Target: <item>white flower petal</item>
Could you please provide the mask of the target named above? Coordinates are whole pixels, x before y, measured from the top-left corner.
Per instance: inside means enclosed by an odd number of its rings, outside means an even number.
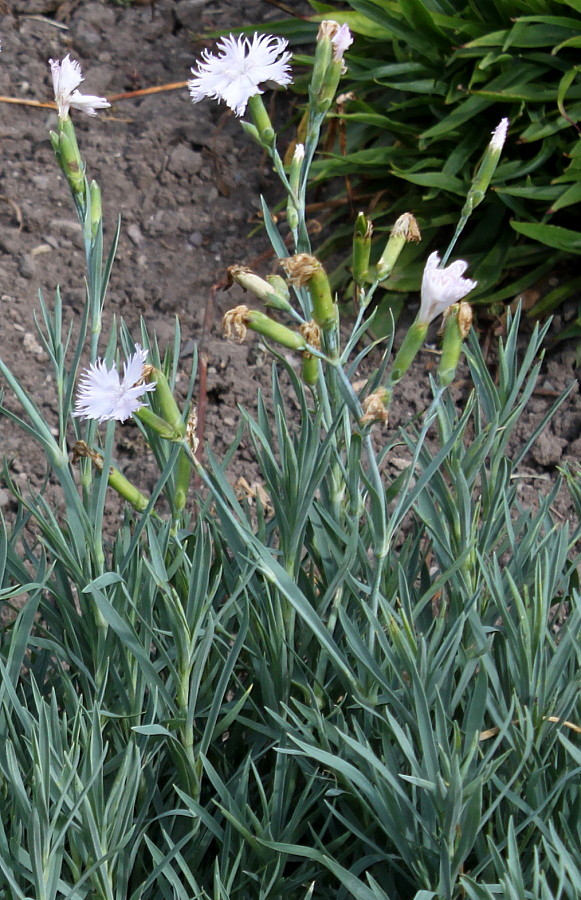
[[[62,61],[49,59],[51,70],[55,100],[57,104],[59,117],[64,118],[68,117],[70,106],[80,109],[89,115],[96,115],[96,110],[110,106],[109,102],[104,98],[81,94],[77,89],[80,83],[84,80],[79,62],[71,59],[68,54]]]
[[[124,365],[124,374],[121,380],[114,362],[109,369],[102,358],[89,366],[80,376],[75,408],[73,416],[97,420],[101,422],[113,419],[123,422],[144,405],[140,398],[144,393],[155,389],[155,383],[143,383],[142,380],[147,351],[136,345],[135,352]]]
[[[350,47],[353,42],[353,38],[350,30],[347,24],[343,24],[338,30],[331,40],[334,48],[333,57],[335,61],[341,61],[346,50]]]
[[[206,97],[223,101],[239,116],[243,115],[249,98],[262,92],[258,86],[267,81],[272,81],[284,86],[292,82],[289,64],[292,54],[284,51],[288,41],[281,38],[255,34],[252,39],[246,38],[236,38],[232,35],[223,38],[217,45],[220,56],[204,50],[196,69],[192,68],[193,78],[187,83],[193,102],[198,102]]]
[[[92,95],[86,95],[82,94],[78,91],[74,91],[70,96],[69,101],[69,105],[82,111],[91,116],[96,116],[99,109],[110,107],[110,103],[104,98]]]
[[[463,260],[457,260],[446,268],[439,268],[440,258],[436,250],[428,258],[423,275],[421,289],[421,305],[418,318],[422,323],[429,323],[451,305],[460,301],[477,286],[477,282],[462,277],[468,266],[467,262]]]
[[[508,118],[503,118],[492,134],[492,138],[490,142],[490,147],[499,153],[505,142],[510,122]]]

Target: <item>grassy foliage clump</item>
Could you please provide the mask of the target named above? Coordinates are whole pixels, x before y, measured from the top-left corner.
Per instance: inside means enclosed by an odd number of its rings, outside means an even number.
[[[494,386],[474,341],[469,356],[477,390],[459,418],[449,401],[433,406],[421,431],[399,434],[410,454],[410,467],[388,493],[395,498],[384,526],[361,501],[367,476],[358,458],[357,440],[338,457],[291,369],[302,419],[287,425],[283,394],[275,375],[276,420],[260,407],[257,419],[246,418],[273,508],[253,510],[236,500],[218,461],[208,474],[216,507],[200,506],[197,521],[175,533],[168,522],[127,512],[116,538],[106,545],[106,569],[99,575],[86,539],[52,517],[42,495],[24,505],[14,526],[2,530],[2,599],[27,590],[28,602],[4,629],[2,646],[0,883],[5,897],[201,898],[410,898],[577,897],[581,870],[579,821],[579,636],[581,609],[577,571],[570,557],[580,530],[554,525],[550,512],[553,493],[533,512],[518,507],[518,465],[506,459],[506,441],[534,385],[536,371],[529,370],[542,336],[537,334],[524,363],[516,362],[514,322],[501,361],[501,384]],[[334,503],[338,462],[347,476],[341,503]],[[438,450],[424,442],[430,426],[438,431]],[[43,536],[33,545],[26,533],[32,520]],[[379,550],[387,555],[378,580]]]

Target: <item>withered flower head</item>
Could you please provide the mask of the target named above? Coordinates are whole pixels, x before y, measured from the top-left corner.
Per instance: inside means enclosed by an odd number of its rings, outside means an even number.
[[[317,41],[319,41],[326,37],[333,39],[339,30],[340,26],[335,20],[324,20],[320,23],[317,35]]]
[[[360,425],[365,425],[374,422],[380,422],[387,424],[389,417],[388,411],[385,404],[389,397],[388,392],[383,388],[381,388],[370,394],[362,401],[362,405],[364,413],[360,420]]]
[[[321,348],[321,335],[319,325],[313,320],[302,324],[298,329],[308,344],[318,350]]]
[[[459,329],[463,340],[466,339],[472,326],[473,314],[471,305],[465,301],[459,303],[458,322]]]
[[[235,283],[239,283],[239,278],[247,274],[252,274],[252,271],[249,267],[241,265],[232,265],[227,268],[227,282],[224,289],[227,290]]]
[[[227,311],[223,318],[222,325],[224,333],[227,339],[241,343],[244,341],[247,331],[246,324],[249,311],[248,307],[244,305],[240,305],[235,308]]]
[[[357,99],[357,95],[353,91],[349,91],[338,95],[335,101],[339,109],[342,111],[347,102],[353,101]]]
[[[349,28],[347,24],[340,25],[336,21],[330,20],[323,20],[320,24],[317,36],[318,43],[325,38],[329,38],[333,45],[333,59],[337,62],[341,62],[345,52],[353,42],[353,39]]]
[[[186,423],[186,435],[185,433],[186,440],[194,456],[196,455],[198,449],[199,443],[197,436],[197,429],[198,423],[197,410],[193,407]]]
[[[417,242],[421,241],[421,234],[415,217],[410,213],[403,213],[396,221],[392,230],[392,235],[404,237],[409,242]]]
[[[288,258],[281,259],[280,262],[289,277],[290,283],[299,287],[302,287],[308,284],[312,277],[323,269],[322,265],[316,257],[310,254],[304,253],[300,253]]]
[[[78,463],[79,459],[83,458],[87,458],[92,460],[96,467],[102,470],[103,466],[103,458],[101,454],[91,449],[85,441],[80,440],[75,443],[72,449],[72,464],[74,465]]]

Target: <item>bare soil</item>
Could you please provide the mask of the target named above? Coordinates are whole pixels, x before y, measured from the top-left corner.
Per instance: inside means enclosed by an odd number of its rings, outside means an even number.
[[[163,347],[172,341],[175,316],[179,316],[182,332],[181,371],[186,385],[195,342],[202,338],[204,314],[214,286],[224,282],[227,265],[253,263],[262,275],[272,270],[265,238],[257,227],[260,192],[278,199],[276,182],[263,155],[243,134],[239,124],[225,108],[209,101],[193,105],[185,87],[144,96],[120,99],[94,119],[75,114],[79,143],[90,174],[102,186],[107,239],[121,214],[121,240],[108,298],[105,335],[113,317],[122,317],[137,337],[141,317]],[[0,58],[0,96],[49,102],[53,99],[47,60],[70,54],[83,64],[85,92],[108,96],[185,81],[202,48],[210,43],[199,36],[212,31],[279,18],[283,14],[265,0],[157,0],[154,5],[119,6],[92,0],[0,0],[2,51]],[[68,322],[76,320],[83,305],[84,278],[81,236],[66,186],[54,160],[48,132],[57,124],[53,109],[0,102],[0,281],[1,307],[0,356],[26,386],[50,422],[55,414],[54,380],[33,323],[39,289],[48,300],[60,284]],[[241,291],[216,291],[214,323],[202,344],[209,361],[205,440],[219,457],[227,451],[239,424],[239,405],[253,408],[259,386],[269,393],[270,360],[255,337],[240,345],[225,342],[218,327],[224,311],[244,301]],[[537,390],[518,426],[518,438],[525,440],[558,394],[574,380],[573,392],[524,462],[522,486],[523,502],[533,502],[538,490],[548,490],[561,463],[578,459],[581,448],[581,410],[574,347],[550,353]],[[430,398],[429,375],[436,361],[428,348],[398,390],[385,436],[426,407]],[[24,485],[39,485],[45,473],[44,459],[30,439],[9,422],[1,422],[2,453],[10,459],[13,475]],[[118,429],[118,464],[145,489],[156,471],[131,422]],[[232,466],[232,480],[243,476],[250,485],[260,481],[249,442],[243,440]],[[573,513],[564,493],[556,503],[555,514],[564,521]],[[560,313],[553,325],[553,335],[577,312],[574,304]],[[276,95],[274,108],[289,121],[289,96]],[[452,388],[459,404],[471,386],[465,381]],[[13,500],[0,487],[0,506],[9,509]],[[395,474],[402,461],[393,459],[387,465]],[[7,394],[4,402],[16,409],[16,403]]]

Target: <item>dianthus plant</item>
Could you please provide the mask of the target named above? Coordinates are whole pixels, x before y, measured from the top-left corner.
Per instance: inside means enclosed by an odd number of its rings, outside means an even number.
[[[452,241],[426,257],[417,314],[396,349],[372,339],[374,298],[405,263],[405,246],[422,238],[412,210],[395,221],[378,259],[370,259],[372,220],[363,210],[355,219],[351,267],[353,311],[342,321],[329,277],[311,244],[306,209],[311,166],[349,56],[349,26],[325,19],[319,27],[304,127],[283,161],[263,93],[292,85],[292,57],[285,40],[275,36],[225,37],[191,69],[190,98],[224,102],[267,155],[286,195],[283,232],[263,201],[264,222],[277,263],[267,274],[230,261],[227,281],[247,295],[223,317],[225,338],[241,341],[259,335],[273,359],[271,402],[259,395],[255,414],[242,410],[240,430],[251,442],[259,474],[257,483],[232,485],[227,466],[238,445],[219,461],[205,445],[195,402],[196,366],[179,399],[180,331],[164,355],[144,326],[133,338],[123,323],[103,341],[103,311],[118,233],[104,254],[100,188],[88,179],[71,116],[108,109],[107,99],[81,93],[82,69],[72,57],[49,61],[58,120],[51,141],[81,222],[86,261],[86,305],[81,320],[65,332],[60,291],[51,307],[41,299],[40,337],[53,370],[57,415],[52,422],[0,358],[0,373],[23,409],[0,403],[0,415],[11,419],[47,453],[48,475],[41,490],[26,495],[5,464],[4,477],[18,504],[9,529],[0,518],[0,600],[7,605],[0,642],[0,896],[115,900],[250,900],[331,900],[349,896],[370,900],[576,896],[579,884],[579,753],[571,739],[579,730],[579,573],[569,557],[581,534],[552,526],[549,495],[533,514],[521,511],[506,442],[534,387],[541,333],[536,332],[519,366],[514,323],[499,350],[498,382],[492,378],[472,336],[470,260],[449,258],[473,209],[485,195],[507,136],[508,122],[502,119],[483,153]],[[443,318],[443,335],[428,408],[396,436],[390,429],[390,403],[436,320]],[[139,464],[134,484],[117,455],[120,423],[130,421],[139,429],[136,454],[150,453],[159,470],[148,485]],[[449,393],[464,346],[476,389],[458,415]],[[390,478],[385,463],[391,453],[402,471]]]

